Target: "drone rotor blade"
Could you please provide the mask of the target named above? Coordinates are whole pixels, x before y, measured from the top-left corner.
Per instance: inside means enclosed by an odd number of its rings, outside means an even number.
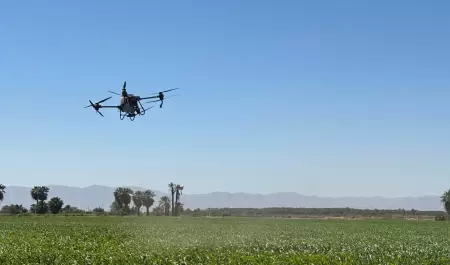
[[[175,88],[167,90],[154,93],[150,94],[150,95],[162,93],[169,92],[170,91],[180,89],[178,88]]]
[[[99,104],[111,98],[112,97],[108,97],[108,98],[102,100],[96,103]]]
[[[109,91],[108,89],[108,92],[115,94],[120,96],[120,94],[116,93],[117,92]]]
[[[101,108],[101,105],[98,104],[100,103],[107,100],[108,99],[110,99],[108,98],[106,99],[105,99],[101,101],[100,102],[95,104],[90,100],[89,101],[91,105],[86,107],[93,107],[95,111],[101,115],[103,117],[105,116],[97,109]]]
[[[178,94],[174,94],[176,95],[172,95],[164,98],[163,100],[165,100],[172,97],[180,95]],[[159,98],[158,100],[156,100],[145,102],[146,103],[151,103],[161,101]]]
[[[144,110],[145,111],[146,111],[154,107],[154,105]]]
[[[124,90],[126,87],[126,82],[125,80],[123,87]]]
[[[161,91],[162,93],[171,91],[179,89],[180,88],[172,88],[174,89],[164,90],[166,91]]]

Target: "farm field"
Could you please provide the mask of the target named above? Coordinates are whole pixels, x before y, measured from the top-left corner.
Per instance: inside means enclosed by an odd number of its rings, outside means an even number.
[[[50,216],[0,216],[0,264],[180,264],[422,264],[450,264],[450,229],[448,222],[380,221],[281,220],[244,218],[144,217],[114,217],[110,216],[98,217]]]

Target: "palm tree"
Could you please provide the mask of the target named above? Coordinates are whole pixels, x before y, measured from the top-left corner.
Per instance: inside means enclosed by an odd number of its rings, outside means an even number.
[[[136,191],[134,195],[132,197],[133,202],[137,210],[138,217],[140,214],[140,208],[142,207],[143,203],[143,197],[144,195],[142,191]]]
[[[120,208],[124,207],[123,206],[120,200],[120,193],[122,192],[122,188],[118,187],[119,188],[116,188],[113,194],[114,196],[115,201],[119,207]]]
[[[6,187],[2,184],[0,184],[0,202],[2,202],[4,198],[4,195]]]
[[[33,200],[37,201],[36,202],[32,208],[33,208],[33,212],[36,213],[38,208],[41,209],[39,212],[44,213],[47,206],[46,206],[44,201],[47,200],[49,191],[49,188],[45,186],[35,186],[31,189],[30,194]]]
[[[129,208],[129,204],[131,203],[132,198],[131,196],[135,193],[130,188],[118,187],[114,192],[114,197],[116,201],[120,206],[121,208],[125,208],[123,209],[128,212]]]
[[[179,214],[179,205],[181,204],[180,199],[180,197],[184,188],[184,186],[182,186],[178,184],[177,186],[176,184],[176,197],[175,206],[176,204],[175,212],[178,217]]]
[[[39,187],[38,199],[42,202],[43,202],[48,199],[49,188],[45,186],[40,186],[42,187]]]
[[[39,193],[40,187],[39,186],[35,186],[31,189],[30,194],[32,198],[32,199],[36,201],[36,205],[38,203],[39,199]]]
[[[169,190],[171,193],[172,210],[172,216],[174,216],[175,215],[174,210],[175,209],[174,202],[175,191],[176,185],[172,182],[167,186],[169,186]]]
[[[53,214],[57,214],[57,213],[61,212],[62,208],[64,204],[63,200],[61,198],[57,197],[52,197],[54,198],[51,198],[48,204],[48,206],[50,210]]]
[[[150,190],[145,190],[143,194],[143,201],[142,199],[143,204],[146,208],[146,213],[148,217],[149,215],[149,208],[153,205],[154,201],[155,194],[154,192]]]
[[[446,191],[445,191],[441,197],[441,202],[443,203],[445,211],[446,211],[449,216],[450,214],[450,189]]]
[[[49,188],[45,186],[35,186],[31,189],[30,193],[31,197],[36,201],[36,205],[40,200],[42,202],[48,199]]]
[[[164,208],[164,212],[166,216],[169,216],[170,209],[171,205],[171,201],[169,197],[167,196],[163,196],[160,198],[159,205],[159,206]]]

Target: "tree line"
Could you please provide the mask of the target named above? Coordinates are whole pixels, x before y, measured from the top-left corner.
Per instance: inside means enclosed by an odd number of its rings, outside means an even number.
[[[34,186],[30,191],[30,196],[36,203],[32,204],[28,209],[22,205],[13,204],[3,206],[0,211],[2,213],[17,214],[21,213],[46,214],[73,213],[77,214],[86,213],[86,211],[67,205],[64,206],[64,201],[58,197],[53,197],[48,200],[48,195],[50,191],[49,187],[45,186]],[[109,214],[125,215],[134,214],[140,215],[142,206],[145,207],[147,216],[151,214],[149,209],[155,204],[155,194],[152,190],[138,191],[133,191],[132,189],[124,187],[117,187],[113,193],[114,200],[111,204]],[[159,200],[157,205],[153,209],[153,215],[178,216],[183,210],[183,205],[181,202],[181,197],[184,187],[179,184],[175,184],[171,181],[168,185],[172,199],[167,196],[162,196]],[[3,202],[6,187],[0,183],[0,202]],[[92,210],[93,213],[106,213],[105,209],[98,207]],[[134,206],[130,207],[132,201]]]
[[[62,199],[58,197],[53,197],[47,201],[48,198],[49,188],[45,186],[34,186],[30,191],[30,195],[32,199],[36,201],[36,203],[30,206],[29,210],[22,205],[13,204],[9,205],[3,206],[1,210],[2,213],[9,213],[14,214],[31,212],[37,214],[41,214],[50,213],[55,214],[60,213],[64,204]],[[0,183],[0,202],[3,201],[6,187]]]
[[[394,216],[399,217],[404,217],[408,216],[412,217],[427,216],[440,216],[445,213],[442,211],[421,211],[414,209],[369,209],[341,208],[299,208],[277,207],[271,208],[263,208],[259,209],[255,208],[219,208],[197,209],[191,210],[186,208],[185,213],[192,216],[231,216],[254,217],[282,217],[286,218],[305,217],[346,217],[350,218],[355,217],[390,217]]]
[[[172,182],[168,184],[169,196],[162,196],[159,200],[157,205],[153,208],[152,215],[161,216],[178,216],[182,213],[186,215],[197,216],[258,216],[262,217],[279,216],[311,216],[315,215],[324,216],[390,216],[394,215],[413,216],[436,216],[436,220],[443,220],[447,219],[444,214],[450,215],[450,189],[444,192],[440,198],[444,211],[419,211],[415,209],[408,210],[404,209],[389,210],[381,209],[330,208],[292,208],[276,207],[259,209],[249,208],[218,208],[186,210],[181,202],[181,197],[184,187],[178,184]],[[62,199],[58,197],[53,197],[48,200],[49,187],[44,186],[34,186],[30,191],[30,196],[36,203],[31,205],[29,210],[21,205],[14,204],[2,206],[1,212],[14,214],[30,212],[36,214],[50,214],[66,213],[83,214],[87,212],[69,205],[65,205]],[[120,215],[136,214],[140,216],[142,206],[146,211],[146,216],[150,215],[150,209],[155,203],[155,194],[152,190],[138,191],[133,191],[131,188],[119,187],[113,192],[114,200],[110,205],[109,214]],[[0,202],[3,202],[6,187],[0,183]],[[98,207],[91,211],[97,214],[102,213],[106,213],[105,209]]]
[[[140,208],[145,207],[147,217],[150,213],[148,208],[153,207],[155,194],[152,190],[138,191],[135,192],[129,188],[120,187],[115,189],[114,194],[114,200],[110,207],[110,213],[126,215],[135,213],[140,216]],[[158,204],[153,209],[153,215],[162,216],[179,216],[183,210],[183,205],[181,202],[181,197],[184,187],[179,184],[175,184],[172,182],[168,184],[171,199],[167,196],[163,196],[159,199]],[[130,208],[131,201],[135,205]]]

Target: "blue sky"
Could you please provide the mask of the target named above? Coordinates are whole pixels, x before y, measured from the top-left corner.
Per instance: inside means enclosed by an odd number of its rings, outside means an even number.
[[[37,185],[54,184],[84,186],[95,184],[112,186],[129,185],[165,190],[169,181],[184,184],[186,194],[218,191],[266,193],[288,191],[325,196],[366,195],[394,196],[440,194],[449,187],[450,133],[448,100],[450,95],[450,30],[449,3],[445,1],[341,1],[213,1],[199,0],[194,2],[178,1],[44,1],[24,3],[9,1],[0,3],[0,75],[3,98],[0,163],[2,183],[6,185]],[[107,90],[119,91],[126,79],[128,92],[143,95],[179,86],[179,96],[167,100],[163,109],[156,108],[133,122],[119,120],[117,110],[103,109],[104,118],[83,106],[110,96]],[[116,104],[120,98],[114,95],[107,103]]]

